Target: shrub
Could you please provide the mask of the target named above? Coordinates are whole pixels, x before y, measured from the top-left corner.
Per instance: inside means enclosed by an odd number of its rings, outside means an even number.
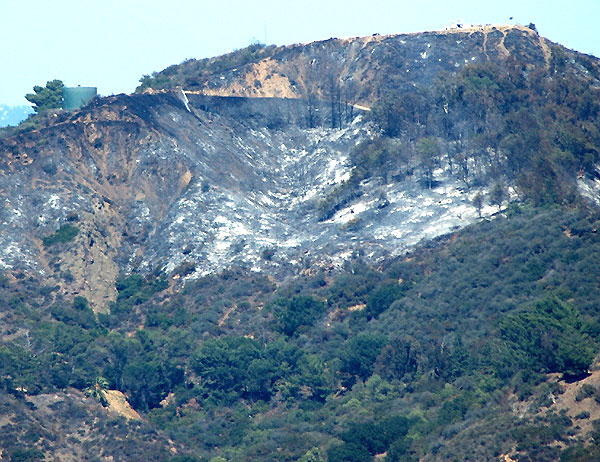
[[[303,327],[311,326],[326,310],[326,305],[321,301],[313,297],[307,296],[297,296],[281,303],[284,305],[276,308],[275,316],[278,318],[281,329],[286,335],[291,336]]]
[[[591,385],[587,384],[584,384],[578,391],[575,398],[576,401],[579,402],[587,398],[589,398],[593,397],[597,395],[597,391],[596,388]]]
[[[60,227],[56,232],[43,238],[43,246],[48,247],[58,243],[66,243],[72,241],[77,235],[80,231],[78,227],[73,225],[65,224]]]
[[[364,380],[371,376],[373,372],[375,361],[381,352],[387,341],[386,337],[380,335],[366,334],[361,334],[351,339],[345,344],[340,356],[342,363],[341,371],[352,376],[357,376]],[[350,382],[354,381],[351,378]]]
[[[16,449],[11,452],[10,456],[10,460],[14,462],[32,462],[41,461],[45,460],[45,456],[44,452],[38,449]]]
[[[376,317],[390,307],[394,301],[400,298],[402,294],[402,287],[396,282],[389,282],[381,285],[370,294],[366,308],[366,313],[368,318]]]

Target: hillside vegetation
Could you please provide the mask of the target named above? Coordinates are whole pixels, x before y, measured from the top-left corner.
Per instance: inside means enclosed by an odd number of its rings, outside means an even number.
[[[13,407],[65,389],[71,398],[103,376],[111,389],[121,390],[144,417],[145,424],[165,432],[194,460],[300,460],[306,454],[321,454],[317,460],[370,460],[371,455],[386,453],[385,460],[464,460],[465,454],[472,454],[473,460],[495,460],[500,454],[519,453],[520,460],[558,460],[562,447],[579,447],[591,437],[578,431],[578,421],[553,409],[551,396],[560,394],[565,386],[562,380],[573,381],[585,377],[593,364],[600,329],[597,302],[600,289],[596,276],[599,270],[600,240],[596,231],[600,218],[595,211],[514,207],[507,216],[476,224],[459,233],[430,243],[376,271],[357,260],[348,263],[346,270],[334,276],[322,273],[296,278],[277,287],[265,276],[236,269],[188,283],[184,290],[169,296],[169,282],[159,275],[123,277],[117,284],[118,300],[110,307],[110,314],[95,316],[82,297],[70,301],[32,277],[14,282],[5,277],[1,295],[7,308],[2,319],[3,337],[8,339],[1,348],[3,389],[12,410],[19,409],[31,421],[38,437],[32,438],[24,426],[2,434],[2,446],[12,451],[28,448],[53,454],[60,448],[38,425],[40,409]],[[108,433],[101,454],[118,455],[124,431],[136,438],[132,425],[123,423],[118,436]],[[138,449],[141,453],[131,460],[155,460],[154,448]],[[520,404],[526,409],[523,413],[514,413]]]
[[[2,175],[6,182],[3,249],[0,282],[0,455],[8,460],[225,462],[242,461],[356,462],[503,461],[595,461],[600,455],[600,214],[597,207],[600,154],[600,66],[597,60],[543,40],[532,27],[481,27],[474,30],[328,41],[294,47],[252,47],[217,58],[183,63],[142,79],[141,94],[108,98],[72,114],[62,114],[2,140]],[[446,194],[465,197],[451,232],[406,248],[395,234],[416,215],[398,213],[404,203],[424,202],[414,208],[432,216],[422,226],[440,229],[433,216]],[[26,241],[35,243],[15,264],[10,258]],[[40,195],[30,198],[26,189],[39,185]],[[277,209],[279,215],[263,216],[261,211]]]

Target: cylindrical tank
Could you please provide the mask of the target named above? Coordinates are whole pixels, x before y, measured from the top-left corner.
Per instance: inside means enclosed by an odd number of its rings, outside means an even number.
[[[91,101],[97,94],[97,87],[83,87],[80,86],[76,87],[63,87],[63,109],[70,111],[81,107],[85,105]]]

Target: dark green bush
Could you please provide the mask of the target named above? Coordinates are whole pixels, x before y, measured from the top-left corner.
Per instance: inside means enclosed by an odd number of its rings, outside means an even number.
[[[60,243],[66,243],[72,241],[77,235],[80,231],[78,227],[70,224],[65,224],[60,227],[56,232],[50,235],[44,237],[42,240],[45,247],[49,247],[55,244]]]
[[[310,327],[319,317],[323,315],[326,309],[325,303],[311,296],[297,296],[287,300],[282,300],[278,303],[274,304],[275,315],[279,322],[280,328],[286,335],[291,336],[304,328]]]
[[[402,297],[403,289],[397,281],[393,282],[388,282],[377,287],[369,296],[365,311],[368,318],[376,317],[390,307],[394,301]]]
[[[372,375],[375,365],[375,361],[388,341],[385,336],[370,334],[362,334],[352,338],[344,345],[343,349],[340,353],[341,365],[341,371],[349,375],[349,384],[353,383],[355,375],[364,381]]]
[[[23,448],[10,451],[10,460],[13,462],[40,462],[45,460],[45,456],[44,452],[38,449],[21,449]]]

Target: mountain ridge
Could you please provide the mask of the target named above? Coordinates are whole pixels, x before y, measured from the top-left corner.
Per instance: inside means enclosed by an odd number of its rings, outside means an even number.
[[[473,222],[484,209],[471,206],[474,196],[487,194],[485,182],[477,186],[469,176],[487,175],[499,160],[461,160],[462,173],[454,168],[452,156],[462,157],[461,134],[428,136],[428,118],[434,109],[441,118],[461,117],[461,107],[449,113],[448,102],[427,101],[419,94],[444,75],[457,75],[481,61],[495,60],[521,74],[548,73],[551,62],[564,67],[570,78],[600,83],[598,62],[570,60],[580,67],[566,67],[567,52],[557,47],[550,58],[545,40],[532,29],[515,26],[488,26],[476,29],[326,41],[285,47],[265,58],[260,46],[253,51],[260,60],[232,68],[215,64],[216,72],[204,71],[205,87],[177,87],[166,93],[105,97],[76,112],[55,114],[37,129],[1,140],[5,202],[0,256],[4,269],[35,269],[43,274],[66,274],[73,283],[57,282],[67,290],[86,296],[99,311],[115,298],[114,282],[120,273],[157,270],[202,275],[234,263],[286,272],[317,263],[311,256],[340,263],[362,245],[371,248],[365,253],[376,261],[419,241]],[[370,120],[385,126],[388,108],[379,101],[371,112],[360,108],[360,103],[372,105],[377,94],[380,101],[397,94],[413,98],[403,102],[411,129],[400,141],[373,142],[380,128]],[[67,257],[49,254],[40,241],[71,219],[77,219],[81,230]],[[277,78],[296,82],[294,98],[258,97],[264,82]],[[415,151],[420,137],[429,146],[432,165],[420,163]],[[359,157],[364,162],[385,162],[366,175],[354,164]],[[176,74],[197,63],[191,62],[162,71]],[[266,63],[271,67],[256,80],[254,66]],[[501,203],[517,193],[509,181]],[[502,159],[496,146],[484,155]],[[243,97],[237,94],[242,81],[247,86]],[[489,85],[486,73],[475,84]],[[437,217],[438,224],[427,225],[428,216]],[[422,188],[425,176],[429,187]]]
[[[486,25],[406,34],[378,35],[340,39],[334,38],[322,41],[278,47],[266,47],[263,51],[269,55],[262,59],[259,47],[256,52],[256,61],[233,67],[226,66],[211,79],[209,71],[205,80],[183,79],[187,67],[191,70],[200,66],[204,61],[189,60],[179,65],[175,65],[155,74],[154,81],[150,78],[144,78],[138,92],[148,87],[165,88],[181,85],[186,90],[221,96],[276,97],[306,98],[312,94],[322,98],[329,91],[324,83],[314,85],[315,76],[338,79],[344,82],[353,81],[356,87],[348,91],[359,105],[368,106],[374,102],[382,85],[380,80],[387,77],[384,72],[379,77],[375,75],[376,71],[389,71],[395,69],[366,67],[362,62],[369,63],[370,55],[378,48],[390,55],[385,59],[394,61],[394,68],[402,67],[404,72],[414,71],[419,75],[412,80],[419,84],[428,83],[442,70],[448,72],[469,62],[495,61],[509,57],[513,53],[515,59],[533,65],[541,59],[548,65],[551,58],[550,41],[541,37],[534,28],[513,25]],[[450,56],[449,47],[458,46],[465,55],[470,48],[473,54],[462,61],[451,62],[435,55],[437,43]],[[370,90],[361,89],[359,83],[364,80],[368,80]],[[270,78],[276,79],[278,84],[271,86],[262,86]],[[305,62],[299,67],[296,63],[303,59],[310,62],[310,66]],[[322,55],[323,51],[331,55],[327,61]],[[531,43],[528,48],[523,47],[524,43]],[[430,64],[423,68],[423,62]]]
[[[253,47],[209,60],[188,62],[144,78],[138,94],[99,98],[75,112],[48,111],[0,139],[0,333],[0,451],[11,460],[126,460],[182,462],[272,461],[331,462],[474,460],[596,460],[598,452],[598,389],[600,220],[597,205],[600,194],[600,61],[544,41],[532,28],[490,26],[483,31],[474,29],[319,42],[297,47]],[[258,97],[260,92],[284,91],[295,98]],[[112,412],[116,395],[129,417]],[[202,94],[204,88],[227,96]]]

